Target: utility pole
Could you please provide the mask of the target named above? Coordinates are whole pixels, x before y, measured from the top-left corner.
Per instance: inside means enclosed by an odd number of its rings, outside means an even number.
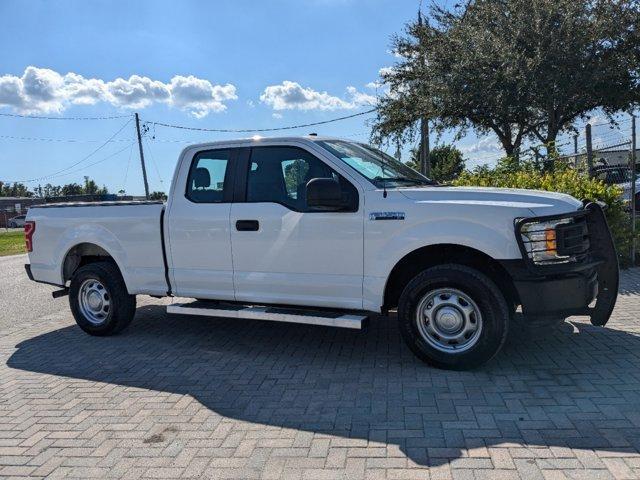
[[[589,174],[590,175],[592,174],[593,164],[592,138],[591,128],[591,124],[587,123],[585,128],[586,138],[586,143],[587,163]]]
[[[631,112],[631,156],[630,160],[631,180],[631,229],[632,233],[631,252],[631,258],[632,266],[635,266],[636,262],[636,240],[635,238],[636,230],[636,179],[637,175],[636,170],[636,150],[637,146],[636,141],[636,117]]]
[[[137,112],[135,114],[135,119],[136,127],[140,158],[141,162],[143,176],[145,191],[145,195],[146,199],[149,199],[149,190],[147,178],[146,169],[143,150],[141,133],[140,128],[139,116]]]
[[[420,121],[420,129],[421,135],[419,156],[420,160],[420,169],[422,174],[430,178],[431,172],[431,167],[429,158],[430,154],[429,135],[429,130],[428,119],[423,116]]]
[[[575,168],[578,168],[578,135],[576,134],[575,133],[573,137],[574,149],[574,160]]]
[[[429,156],[430,156],[429,131],[428,119],[423,114],[420,119],[420,148],[419,152],[420,166],[420,170],[423,175],[430,177],[431,175],[431,168]],[[421,12],[420,5],[418,11],[418,24],[420,28],[423,26],[423,20]],[[422,55],[422,63],[424,68],[426,69],[426,65],[424,55]]]

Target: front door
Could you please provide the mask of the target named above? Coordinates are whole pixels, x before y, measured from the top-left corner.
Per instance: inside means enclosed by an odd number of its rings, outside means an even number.
[[[246,192],[242,198],[231,205],[230,221],[236,300],[258,303],[301,305],[356,309],[362,309],[363,251],[363,210],[356,187],[321,160],[302,148],[285,146],[252,147],[245,171],[238,174],[246,177]],[[345,206],[338,211],[313,211],[306,206],[306,183],[313,178],[334,178],[340,182]]]
[[[167,215],[169,244],[170,273],[175,294],[187,297],[211,299],[234,300],[233,275],[229,221],[233,191],[234,163],[238,151],[234,149],[205,150],[195,154],[185,178],[178,179],[178,185],[186,185],[185,191],[174,190],[170,210]]]

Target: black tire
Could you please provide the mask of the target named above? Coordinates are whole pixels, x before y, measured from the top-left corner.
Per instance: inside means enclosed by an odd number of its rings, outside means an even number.
[[[117,266],[111,262],[95,262],[81,267],[76,271],[71,280],[69,295],[70,308],[78,326],[88,334],[96,336],[106,336],[116,334],[128,326],[134,318],[136,307],[136,296],[128,294],[125,283]],[[98,323],[83,312],[80,299],[80,292],[82,285],[91,280],[95,280],[100,283],[109,303],[108,310],[104,312],[104,319]]]
[[[509,308],[504,296],[493,281],[482,273],[472,268],[455,264],[445,264],[427,269],[412,279],[401,294],[398,307],[398,317],[401,334],[408,346],[417,357],[429,364],[438,368],[453,370],[466,370],[476,368],[493,358],[501,348],[507,338],[510,314]],[[453,289],[469,297],[476,306],[481,316],[477,332],[470,336],[475,340],[470,341],[465,351],[443,351],[433,346],[418,326],[417,310],[423,299],[438,289]],[[472,323],[476,323],[475,316],[471,316]],[[431,340],[432,344],[438,341]]]

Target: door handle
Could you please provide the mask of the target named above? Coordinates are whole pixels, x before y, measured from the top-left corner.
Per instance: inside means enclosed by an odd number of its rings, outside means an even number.
[[[236,229],[239,231],[258,231],[259,229],[259,222],[256,220],[237,220],[236,223]]]

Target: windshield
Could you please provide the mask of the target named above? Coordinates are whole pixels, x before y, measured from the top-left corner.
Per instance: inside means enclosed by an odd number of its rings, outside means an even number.
[[[434,185],[433,181],[424,176],[385,153],[366,144],[336,140],[318,141],[316,143],[347,164],[369,180],[379,188],[424,185]]]

